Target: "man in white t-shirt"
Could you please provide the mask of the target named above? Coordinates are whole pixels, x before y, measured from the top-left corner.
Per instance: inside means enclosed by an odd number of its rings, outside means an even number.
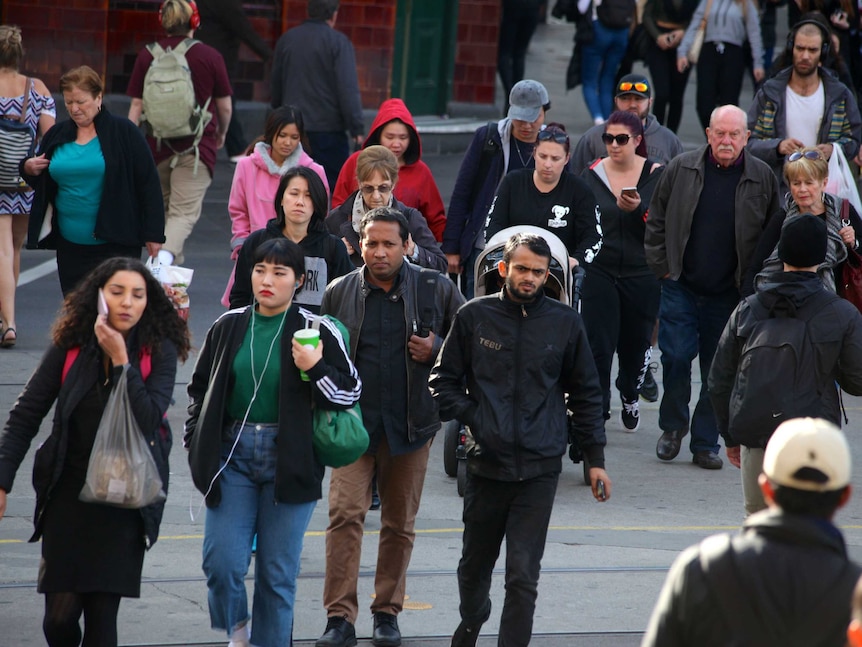
[[[751,131],[748,147],[752,154],[770,164],[782,184],[782,195],[785,191],[782,169],[786,156],[806,146],[817,146],[827,159],[831,157],[834,145],[841,146],[846,158],[852,160],[859,150],[862,133],[862,121],[854,94],[829,70],[823,68],[820,63],[831,47],[831,35],[824,24],[812,19],[799,21],[788,36],[789,58],[793,63],[764,84],[756,95],[748,111],[748,126]]]

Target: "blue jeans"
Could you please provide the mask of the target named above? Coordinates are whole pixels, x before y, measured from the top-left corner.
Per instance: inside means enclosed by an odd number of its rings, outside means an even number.
[[[662,362],[664,392],[659,409],[659,427],[665,432],[689,428],[689,403],[691,395],[691,363],[698,355],[702,382],[698,400],[690,424],[690,449],[693,454],[699,451],[718,451],[718,429],[708,391],[707,379],[718,341],[732,311],[739,301],[739,293],[735,288],[722,295],[708,296],[697,295],[676,281],[666,278],[662,283],[658,339]]]
[[[583,47],[582,58],[582,79],[584,99],[593,119],[606,119],[613,110],[613,103],[616,75],[626,50],[628,41],[628,28],[612,29],[603,26],[599,20],[593,20],[594,39],[592,43]]]
[[[249,423],[244,426],[232,457],[218,479],[221,495],[220,505],[207,510],[203,548],[203,569],[208,581],[211,627],[231,633],[249,621],[247,594],[244,579],[250,565],[252,538],[256,531],[258,538],[255,571],[251,642],[258,647],[283,647],[291,642],[296,586],[304,535],[317,501],[293,504],[275,502],[276,448],[277,426]],[[226,462],[240,425],[235,422],[225,434],[231,439],[222,443],[222,465]]]

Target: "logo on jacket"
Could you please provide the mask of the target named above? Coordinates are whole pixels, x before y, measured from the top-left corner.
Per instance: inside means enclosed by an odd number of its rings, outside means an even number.
[[[559,205],[555,205],[550,209],[554,215],[553,219],[548,220],[548,226],[552,228],[558,228],[567,226],[568,222],[562,219],[569,214],[570,208]]]
[[[502,350],[502,343],[494,341],[483,337],[479,337],[479,345],[486,347],[493,350]]]

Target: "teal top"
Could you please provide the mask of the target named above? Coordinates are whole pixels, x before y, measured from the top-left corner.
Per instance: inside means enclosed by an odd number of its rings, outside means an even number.
[[[255,312],[232,365],[233,387],[228,397],[227,406],[228,415],[235,420],[242,421],[253,395],[256,381],[260,382],[258,392],[247,418],[247,422],[262,423],[277,423],[278,419],[281,365],[281,338],[282,326],[285,318],[283,313],[272,316],[265,316]],[[254,343],[252,348],[252,328],[254,332]]]
[[[73,243],[84,245],[94,245],[103,244],[107,241],[96,238],[94,233],[103,191],[105,172],[105,162],[98,137],[94,137],[89,143],[81,145],[74,142],[63,144],[57,147],[50,161],[49,171],[58,187],[55,201],[58,217],[58,227],[63,238]]]

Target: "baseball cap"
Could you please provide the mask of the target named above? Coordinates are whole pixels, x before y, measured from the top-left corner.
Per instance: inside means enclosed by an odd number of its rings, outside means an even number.
[[[641,74],[629,74],[622,77],[617,85],[616,96],[627,94],[632,94],[649,99],[651,96],[651,84],[648,78]]]
[[[819,492],[840,490],[849,484],[851,476],[851,456],[849,446],[844,435],[839,428],[829,421],[818,418],[796,418],[782,423],[773,434],[768,443],[764,454],[763,469],[766,476],[775,484],[800,490]]]
[[[509,94],[509,102],[510,106],[507,115],[509,119],[515,119],[523,121],[532,122],[538,118],[542,107],[549,103],[549,95],[544,85],[535,80],[522,80],[515,84]]]

